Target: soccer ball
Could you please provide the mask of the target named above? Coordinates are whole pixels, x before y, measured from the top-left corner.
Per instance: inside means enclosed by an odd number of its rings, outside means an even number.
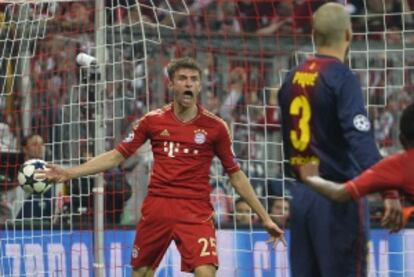
[[[18,172],[18,182],[22,188],[25,192],[30,194],[34,193],[41,194],[45,192],[49,187],[49,183],[44,179],[35,178],[35,170],[41,169],[45,169],[47,164],[45,161],[38,159],[32,159],[25,162],[21,167]]]

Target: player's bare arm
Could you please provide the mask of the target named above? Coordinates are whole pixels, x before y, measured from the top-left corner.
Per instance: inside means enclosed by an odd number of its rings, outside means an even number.
[[[319,166],[314,163],[307,163],[299,167],[299,171],[300,179],[307,185],[317,192],[331,200],[339,202],[343,202],[351,200],[351,196],[345,188],[345,185],[330,181],[323,178],[319,176]]]
[[[68,180],[79,177],[98,173],[114,167],[120,164],[125,158],[121,153],[116,150],[112,150],[107,152],[103,153],[92,159],[80,165],[74,167],[68,168],[64,168],[54,165],[48,165],[46,170],[41,170],[37,173],[39,177],[48,179],[49,181],[58,183],[67,181]]]
[[[283,235],[284,233],[282,229],[281,229],[274,223],[265,209],[258,199],[253,190],[248,179],[242,170],[237,171],[237,172],[230,174],[230,182],[237,192],[247,203],[252,209],[259,217],[262,221],[263,225],[271,237],[270,241],[274,242],[274,246],[280,241],[286,245],[286,242]]]
[[[351,200],[352,198],[349,192],[345,189],[345,185],[330,181],[323,178],[319,176],[319,168],[317,164],[313,163],[308,163],[299,167],[299,171],[300,179],[307,185],[317,192],[331,200],[339,202],[343,202]],[[384,201],[384,214],[381,223],[382,226],[389,229],[391,233],[392,232],[397,232],[402,229],[404,225],[403,221],[403,217],[401,215],[402,208],[399,199],[386,198]]]

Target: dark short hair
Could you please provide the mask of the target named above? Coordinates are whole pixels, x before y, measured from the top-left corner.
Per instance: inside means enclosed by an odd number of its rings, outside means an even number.
[[[411,142],[414,142],[414,103],[412,103],[406,107],[403,111],[400,121],[400,131],[402,135],[403,135],[405,139]]]
[[[170,80],[173,80],[174,76],[175,73],[180,69],[190,69],[197,70],[201,79],[202,73],[202,71],[200,67],[194,59],[189,57],[184,57],[182,58],[174,59],[168,64],[167,68],[168,76]]]
[[[41,137],[40,136],[40,135],[36,133],[31,133],[33,134],[30,134],[22,138],[21,142],[21,146],[23,147],[27,146],[29,140],[34,137],[37,136]]]

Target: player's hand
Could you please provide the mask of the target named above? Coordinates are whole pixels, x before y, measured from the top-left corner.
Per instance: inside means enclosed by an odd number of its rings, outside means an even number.
[[[275,248],[278,243],[280,241],[281,241],[285,247],[287,244],[284,235],[284,231],[280,228],[278,227],[276,223],[274,223],[270,218],[262,223],[267,232],[269,233],[270,237],[270,239],[266,242],[272,243]]]
[[[386,228],[389,228],[391,233],[398,232],[403,226],[403,217],[401,204],[399,200],[400,199],[394,199],[386,198],[384,201],[384,215],[381,221],[381,225]]]
[[[58,166],[54,165],[48,164],[44,170],[37,170],[35,174],[39,178],[45,179],[49,181],[49,182],[58,183],[62,183],[70,179],[70,176],[68,172],[64,169]]]
[[[319,176],[319,166],[318,164],[313,162],[309,162],[299,166],[298,169],[299,176],[300,180],[306,183],[307,182],[309,178],[317,176]]]

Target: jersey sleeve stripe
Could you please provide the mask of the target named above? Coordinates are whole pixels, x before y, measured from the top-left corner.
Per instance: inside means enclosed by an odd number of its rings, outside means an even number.
[[[361,196],[359,192],[355,183],[351,181],[348,181],[345,185],[345,187],[348,192],[354,200],[359,199]]]
[[[127,158],[131,155],[128,152],[126,148],[121,145],[118,145],[115,149],[119,152],[125,157],[123,158]]]
[[[239,171],[240,170],[240,166],[237,165],[237,166],[232,167],[226,171],[228,174],[231,174]]]

